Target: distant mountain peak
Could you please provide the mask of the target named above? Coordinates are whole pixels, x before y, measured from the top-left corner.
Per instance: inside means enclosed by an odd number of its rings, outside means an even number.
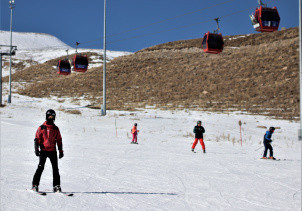
[[[23,32],[13,32],[12,39],[12,45],[17,46],[18,50],[27,50],[44,49],[55,48],[70,49],[73,47],[71,47],[60,40],[56,37],[52,35],[43,33]],[[8,31],[1,31],[0,29],[0,45],[10,45],[10,32]]]

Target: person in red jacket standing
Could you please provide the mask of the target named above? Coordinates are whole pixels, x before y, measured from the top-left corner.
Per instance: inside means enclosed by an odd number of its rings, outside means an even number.
[[[139,130],[137,130],[137,123],[135,123],[131,131],[131,132],[133,136],[132,142],[130,143],[134,144],[138,144],[137,141],[137,132],[138,134]]]
[[[34,141],[35,154],[39,157],[39,162],[38,167],[34,175],[32,183],[32,190],[38,192],[39,190],[38,188],[40,181],[41,176],[44,169],[45,163],[47,158],[49,158],[52,165],[53,173],[53,192],[61,192],[60,181],[60,176],[58,167],[58,163],[56,145],[58,146],[59,154],[59,159],[61,159],[64,155],[62,147],[62,140],[59,128],[54,124],[55,119],[56,115],[55,110],[49,109],[46,113],[46,120],[37,130]]]

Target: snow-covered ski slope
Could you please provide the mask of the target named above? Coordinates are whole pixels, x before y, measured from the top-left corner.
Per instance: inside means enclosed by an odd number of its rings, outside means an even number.
[[[187,111],[162,111],[149,109],[135,112],[109,111],[105,117],[100,116],[100,111],[74,105],[67,102],[44,99],[37,99],[13,95],[12,104],[0,109],[1,129],[1,210],[170,210],[301,210],[301,143],[297,139],[298,123],[242,114],[224,114]],[[34,155],[33,141],[36,130],[45,118],[45,111],[51,107],[57,111],[56,123],[62,134],[65,157],[59,161],[62,190],[76,194],[72,197],[48,193],[45,197],[25,190],[31,187],[32,178],[38,164],[38,158]],[[263,126],[271,126],[280,127],[272,137],[275,157],[287,160],[276,161],[259,159],[262,155],[263,148],[261,143],[266,130]],[[196,148],[197,153],[192,153],[190,148],[193,141],[192,131],[197,120],[201,120],[206,130],[205,141],[207,153],[203,154],[199,143]],[[52,188],[52,171],[48,160],[41,179],[40,190],[49,192]],[[139,130],[138,145],[130,144],[130,129],[136,121]],[[237,142],[240,138],[238,120],[243,121],[243,147]],[[75,109],[81,111],[81,115],[69,114],[62,110]]]
[[[12,57],[14,63],[24,62],[26,68],[29,66],[28,61],[34,61],[38,63],[43,63],[49,60],[57,58],[63,56],[67,56],[66,50],[68,49],[69,54],[75,53],[75,49],[58,39],[58,38],[48,34],[40,33],[35,33],[27,32],[29,33],[21,32],[13,32],[12,45],[17,46],[16,55]],[[0,31],[0,45],[10,45],[10,32],[6,31]],[[106,53],[108,58],[106,59],[111,60],[117,57],[125,55],[130,54],[130,52],[117,51],[112,51],[108,50]],[[77,50],[79,53],[86,52],[94,52],[103,55],[103,49],[83,49],[81,48]],[[101,66],[103,61],[98,58],[93,57],[91,58],[96,64],[90,64],[89,68]],[[3,66],[3,77],[9,75],[9,70],[8,66]],[[0,52],[1,51],[6,53],[8,48],[2,47],[4,48],[0,48]],[[3,56],[3,62],[8,61],[9,57]],[[11,71],[15,72],[14,69]]]

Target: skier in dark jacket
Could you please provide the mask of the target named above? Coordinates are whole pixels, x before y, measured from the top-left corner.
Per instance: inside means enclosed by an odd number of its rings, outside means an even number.
[[[37,130],[34,141],[35,154],[39,157],[39,162],[38,167],[33,178],[32,185],[32,190],[39,192],[38,186],[39,186],[41,176],[44,169],[45,163],[47,158],[49,158],[52,165],[53,173],[53,192],[61,192],[60,181],[60,176],[59,174],[58,163],[56,145],[58,146],[60,160],[64,156],[62,146],[62,140],[60,132],[58,127],[54,123],[56,115],[54,110],[51,109],[46,112],[46,120]]]
[[[195,126],[193,131],[195,134],[195,138],[194,142],[192,146],[192,151],[193,153],[196,145],[197,145],[198,141],[199,140],[202,147],[204,153],[206,152],[205,149],[205,145],[203,139],[203,133],[205,133],[205,130],[203,126],[201,126],[201,121],[198,121],[197,124],[197,126]]]
[[[275,160],[275,158],[273,156],[273,149],[270,143],[272,142],[272,139],[271,139],[273,132],[274,134],[275,129],[274,127],[270,127],[268,132],[267,130],[264,136],[264,141],[263,141],[265,149],[264,152],[262,160],[263,159],[267,159],[267,153],[268,149],[270,150],[270,154],[269,159],[273,159]]]

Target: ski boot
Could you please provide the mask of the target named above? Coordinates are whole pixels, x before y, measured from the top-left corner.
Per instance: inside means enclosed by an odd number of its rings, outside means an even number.
[[[272,156],[270,156],[269,159],[275,160],[277,159]]]
[[[33,191],[35,192],[39,192],[39,189],[37,185],[33,185],[32,188]]]
[[[192,152],[194,152],[194,149],[191,149]]]
[[[203,153],[206,153],[205,149],[204,148]]]
[[[53,187],[53,192],[62,192],[60,185],[58,185],[56,186]]]
[[[260,159],[267,159],[267,157],[263,157]]]

